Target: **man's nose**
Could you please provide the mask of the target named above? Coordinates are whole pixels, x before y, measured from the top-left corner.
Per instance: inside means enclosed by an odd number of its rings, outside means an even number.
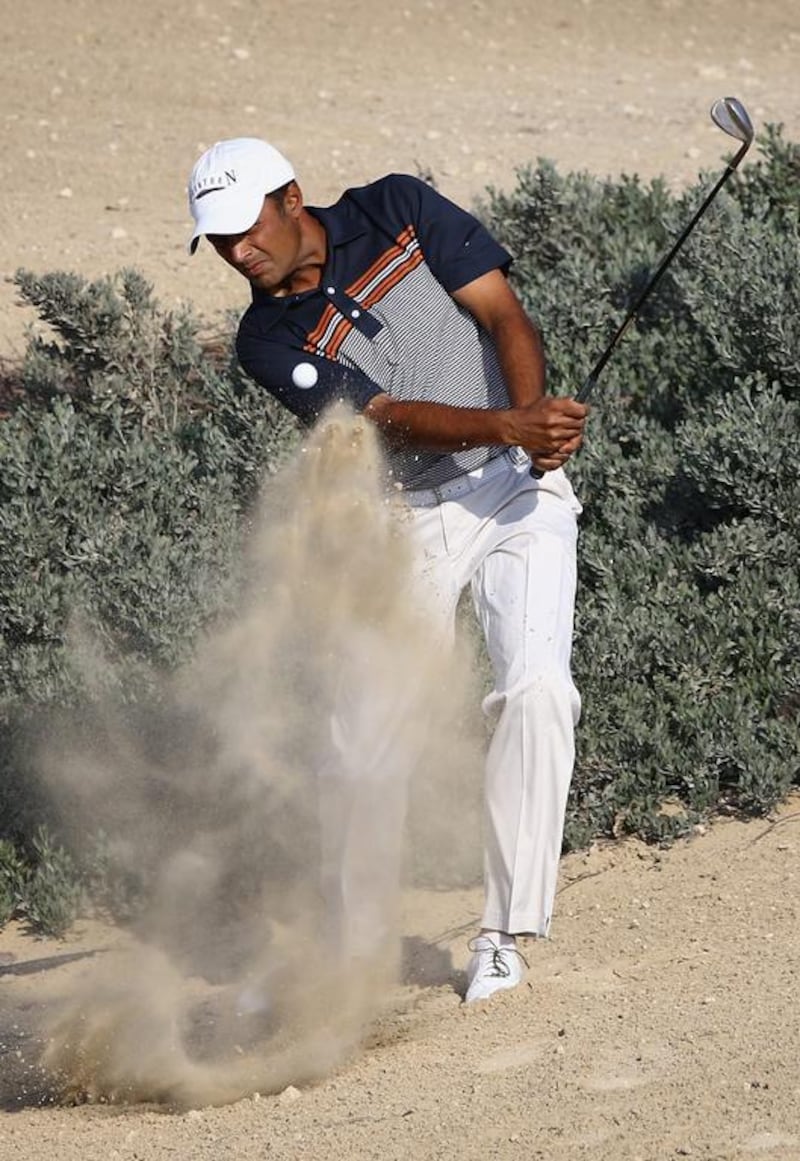
[[[237,264],[243,263],[249,255],[250,251],[250,246],[248,240],[243,238],[235,242],[231,247],[230,253],[233,261]]]

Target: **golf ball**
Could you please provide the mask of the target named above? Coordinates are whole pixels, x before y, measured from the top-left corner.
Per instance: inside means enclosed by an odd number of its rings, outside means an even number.
[[[318,380],[318,373],[316,369],[312,364],[303,362],[296,365],[292,372],[292,382],[297,388],[306,389],[314,387]]]

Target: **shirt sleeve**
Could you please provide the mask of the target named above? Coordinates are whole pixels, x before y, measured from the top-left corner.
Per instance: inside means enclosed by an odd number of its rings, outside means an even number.
[[[501,269],[505,274],[511,265],[512,257],[474,216],[447,199],[426,183],[410,176],[394,175],[401,195],[410,200],[414,226],[426,260],[435,276],[448,292],[452,293],[477,278],[495,269]]]
[[[385,389],[360,371],[259,335],[248,328],[246,315],[237,335],[237,354],[244,371],[267,390],[304,423],[312,425],[327,407],[337,401],[345,402],[361,413],[375,395],[383,393]]]

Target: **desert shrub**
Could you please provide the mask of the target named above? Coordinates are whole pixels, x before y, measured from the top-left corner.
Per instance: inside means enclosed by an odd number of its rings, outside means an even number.
[[[81,852],[79,876],[94,913],[114,921],[129,922],[138,917],[146,905],[148,894],[143,871],[130,867],[130,859],[126,859],[118,848],[119,837],[116,841],[100,828],[89,837]]]
[[[0,926],[6,923],[16,912],[20,903],[25,873],[24,863],[13,843],[8,840],[0,839]]]
[[[116,277],[91,283],[70,274],[16,274],[17,286],[49,326],[51,338],[33,337],[14,381],[13,402],[0,427],[0,825],[5,835],[28,835],[47,809],[27,762],[28,723],[105,692],[132,702],[148,693],[154,672],[177,665],[190,654],[199,633],[235,605],[241,538],[250,504],[265,474],[275,469],[296,438],[295,422],[238,373],[229,337],[212,351],[201,339],[200,322],[188,312],[174,315],[161,309],[141,275],[125,270]]]
[[[800,213],[800,144],[785,140],[782,125],[766,124],[759,136],[760,157],[751,160],[739,173],[736,199],[748,216],[765,212],[779,225],[797,221]]]
[[[34,933],[58,937],[67,931],[80,912],[82,892],[79,871],[74,859],[63,846],[55,842],[45,827],[39,827],[33,837],[31,845],[31,866],[22,883],[18,909]]]
[[[658,840],[679,832],[710,810],[764,813],[797,781],[800,768],[800,596],[797,565],[800,493],[796,465],[800,450],[800,281],[797,277],[799,152],[774,126],[766,131],[762,158],[727,185],[609,363],[596,394],[586,447],[573,462],[571,475],[584,504],[575,667],[584,702],[577,769],[569,811],[568,842],[577,845],[593,835],[633,832]],[[514,277],[545,332],[556,391],[574,394],[637,293],[648,266],[691,216],[711,178],[673,199],[660,183],[601,182],[583,174],[562,178],[542,164],[522,172],[512,194],[491,194],[483,212],[492,230],[522,257]]]
[[[81,903],[81,875],[76,863],[64,847],[56,842],[46,827],[40,825],[31,835],[29,843],[17,845],[6,839],[0,839],[0,926],[16,915],[25,921],[33,933],[60,937],[71,925],[78,914]]]
[[[77,676],[65,662],[65,635],[72,618],[88,618],[113,660],[171,666],[186,656],[199,629],[226,608],[244,514],[264,472],[275,465],[291,441],[295,425],[237,372],[231,359],[222,366],[206,356],[198,339],[198,322],[186,313],[177,319],[160,311],[141,277],[126,271],[118,279],[89,283],[70,275],[16,276],[21,292],[56,330],[56,340],[32,339],[20,378],[25,399],[0,426],[0,723],[23,704],[60,704],[71,696]],[[127,670],[107,665],[107,678]]]

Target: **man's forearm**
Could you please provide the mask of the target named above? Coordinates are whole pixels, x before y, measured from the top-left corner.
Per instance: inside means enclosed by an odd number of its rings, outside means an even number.
[[[387,395],[378,395],[368,405],[364,412],[380,429],[387,440],[396,447],[413,446],[433,451],[450,452],[483,446],[510,446],[515,442],[512,413],[507,410],[464,408],[431,402],[394,400]]]
[[[388,441],[397,447],[417,447],[433,451],[452,452],[474,447],[491,446],[522,446],[533,454],[546,455],[554,452],[567,441],[575,438],[582,430],[586,407],[571,400],[542,397],[532,403],[500,410],[463,408],[430,402],[399,401],[384,393],[373,397],[363,413],[378,426]]]

